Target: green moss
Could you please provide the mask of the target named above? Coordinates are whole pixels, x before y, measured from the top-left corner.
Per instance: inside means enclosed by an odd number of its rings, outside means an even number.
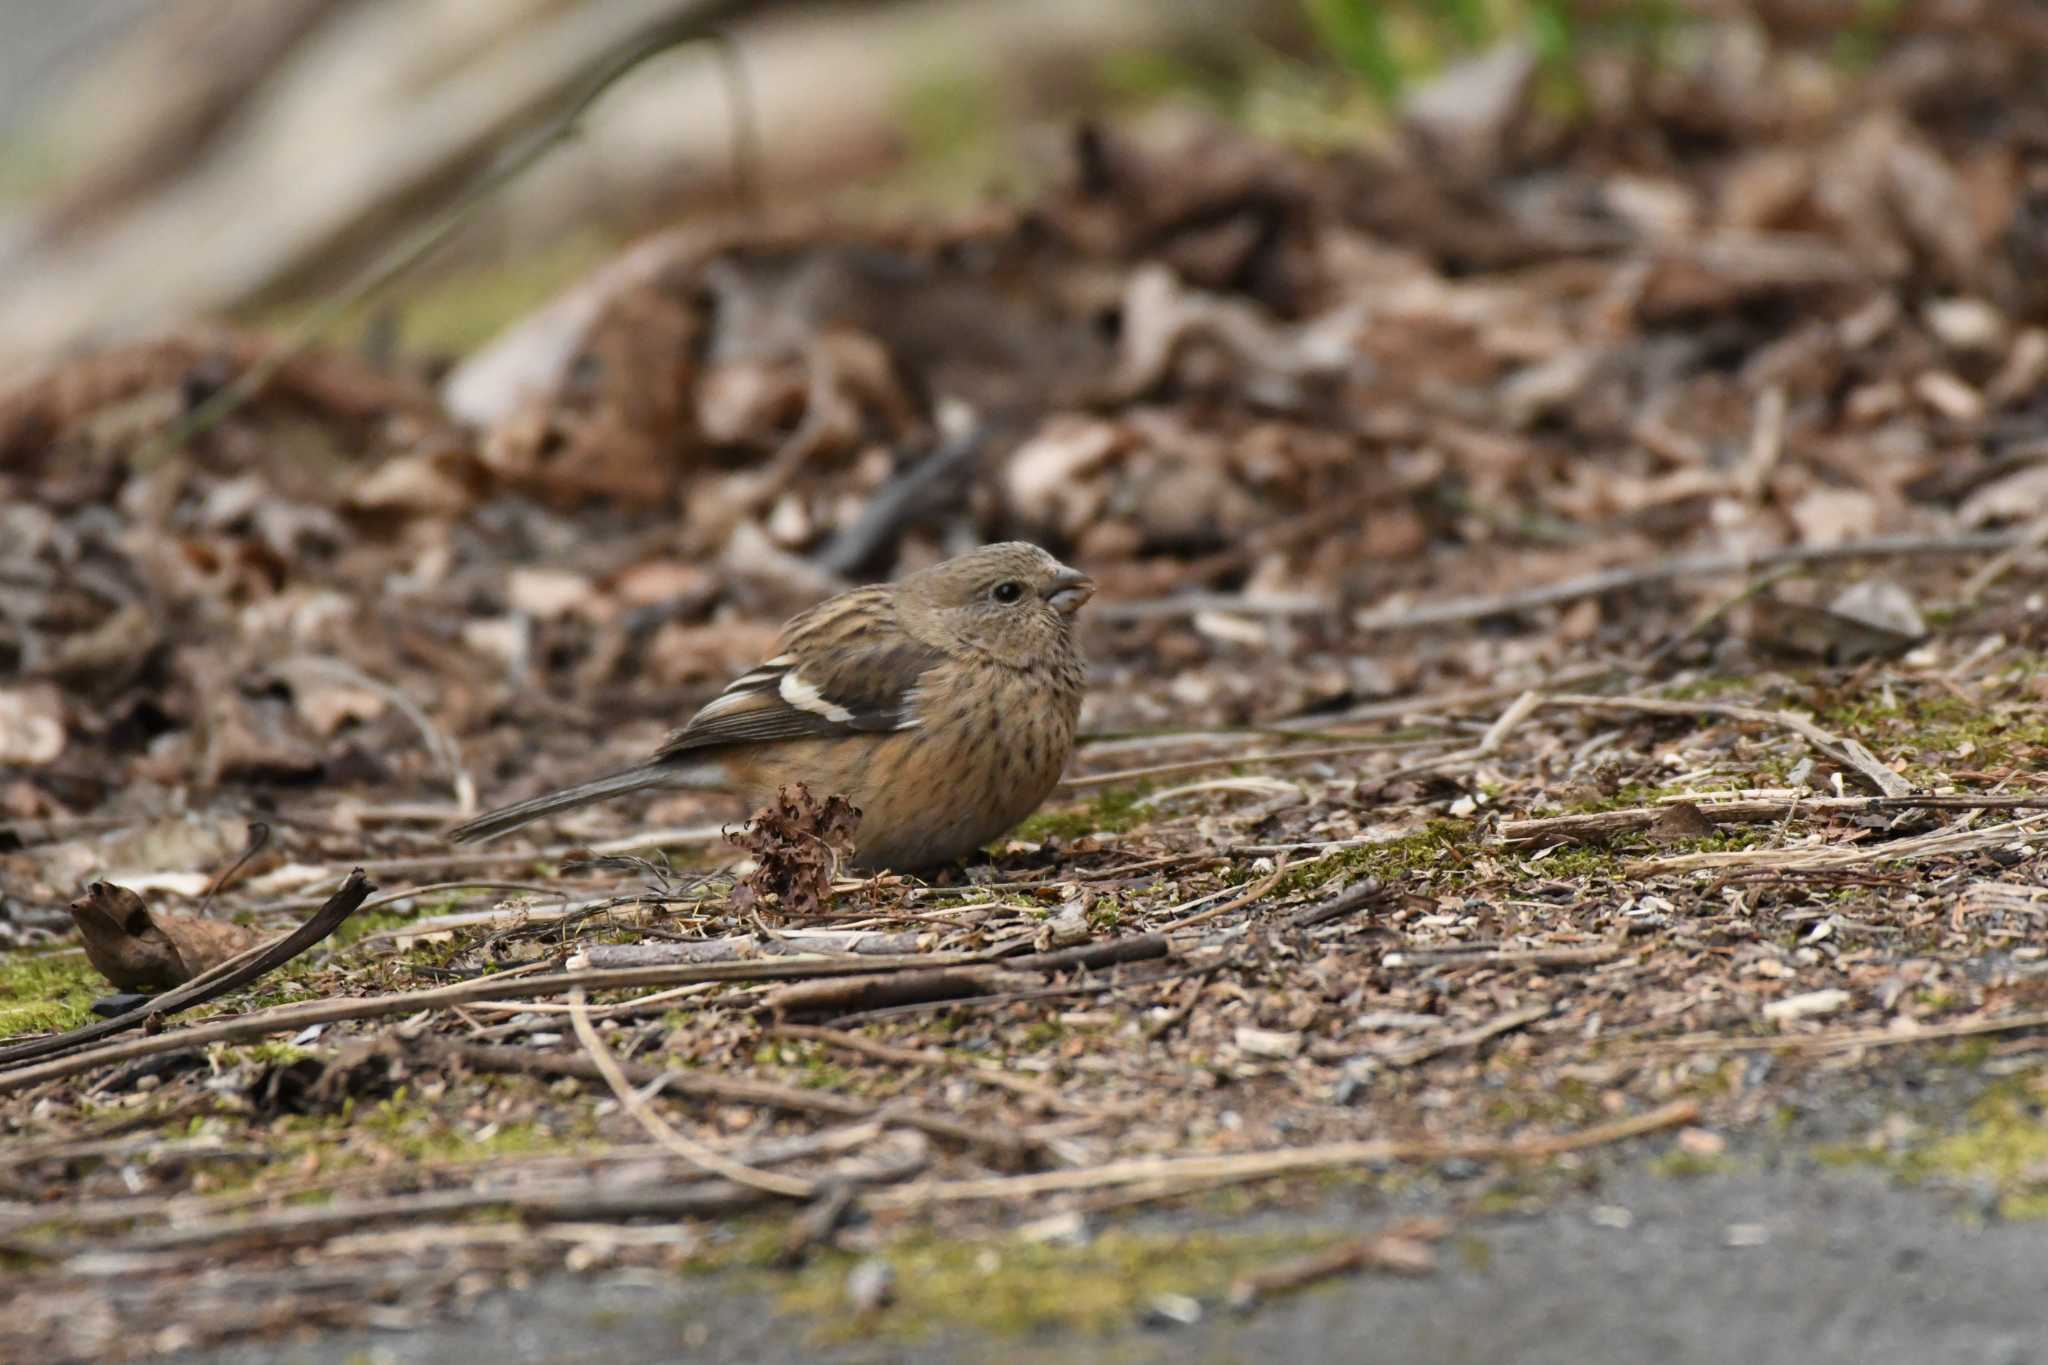
[[[1910,1178],[1943,1177],[1987,1181],[1999,1192],[2001,1215],[2011,1218],[2048,1216],[2048,1188],[2039,1174],[2048,1163],[2048,1073],[2038,1071],[2024,1080],[2016,1078],[1997,1084],[1970,1106],[1968,1126],[1907,1153],[1902,1161],[1903,1173]]]
[[[1613,879],[1622,875],[1622,859],[1607,848],[1589,844],[1575,844],[1556,848],[1538,861],[1532,856],[1521,862],[1520,867],[1525,874],[1566,881],[1593,878]]]
[[[1385,842],[1335,850],[1294,868],[1276,883],[1273,894],[1277,898],[1314,891],[1340,883],[1375,877],[1390,884],[1428,874],[1441,886],[1456,886],[1466,880],[1466,870],[1476,848],[1471,824],[1463,821],[1437,818],[1414,832]]]
[[[265,1065],[288,1065],[316,1054],[312,1050],[279,1040],[272,1039],[234,1046],[220,1046],[217,1053],[223,1063],[247,1062]]]
[[[1015,1041],[1015,1050],[1021,1052],[1038,1051],[1058,1046],[1066,1037],[1066,1026],[1056,1019],[1041,1018],[1026,1026],[1021,1035]]]
[[[834,1062],[830,1050],[823,1044],[801,1041],[770,1041],[758,1047],[753,1058],[757,1064],[781,1068],[787,1073],[786,1079],[799,1087],[857,1094],[869,1088],[865,1074]]]
[[[535,1121],[492,1122],[470,1125],[408,1102],[405,1090],[353,1116],[359,1132],[378,1137],[409,1159],[419,1161],[476,1160],[493,1157],[595,1149],[588,1119],[579,1119],[565,1135]]]
[[[2005,1078],[1992,1085],[1969,1106],[1962,1126],[1930,1138],[1886,1146],[1873,1141],[1826,1144],[1809,1152],[1818,1163],[1833,1166],[1866,1166],[1884,1170],[1909,1183],[1935,1182],[1986,1185],[1997,1195],[2000,1216],[2010,1219],[2048,1218],[2048,1181],[2041,1172],[2048,1169],[2048,1068],[2039,1068],[2025,1075]]]
[[[1126,832],[1146,818],[1147,812],[1139,803],[1148,788],[1141,785],[1104,792],[1083,805],[1039,811],[1020,825],[1012,837],[1027,842],[1041,842],[1051,839],[1073,840],[1092,834],[1114,834]]]
[[[1895,686],[1888,694],[1864,690],[1818,704],[1798,692],[1760,695],[1756,678],[1709,675],[1666,686],[1658,694],[1665,699],[1681,701],[1734,701],[1756,706],[1813,711],[1817,723],[1833,732],[1862,741],[1885,761],[1906,758],[1910,778],[1914,766],[1939,771],[1961,759],[1970,767],[2027,763],[2048,750],[2048,709],[2027,700],[1978,705],[1949,694]],[[1632,788],[1572,809],[1587,813],[1649,803],[1668,788]],[[2026,655],[2003,669],[2001,679],[2018,688],[2043,668],[2041,655]],[[1754,758],[1750,778],[1781,777],[1796,757],[1765,753]],[[1721,723],[1703,715],[1701,727]]]
[[[1013,1239],[984,1242],[913,1240],[896,1244],[883,1253],[896,1271],[897,1302],[876,1320],[863,1321],[846,1312],[843,1283],[854,1258],[837,1252],[816,1259],[780,1297],[785,1308],[815,1317],[822,1341],[842,1341],[869,1333],[916,1340],[948,1326],[1013,1337],[1058,1329],[1099,1335],[1130,1325],[1148,1301],[1167,1292],[1214,1299],[1241,1273],[1330,1245],[1336,1234],[1228,1235],[1208,1231],[1169,1237],[1114,1229],[1082,1247],[1051,1246]]]
[[[1981,1068],[1992,1055],[1995,1040],[1989,1037],[1977,1037],[1959,1040],[1946,1046],[1939,1045],[1929,1048],[1926,1055],[1929,1061],[1939,1066],[1949,1066],[1973,1072]],[[1960,1008],[1962,1002],[1944,997],[1944,1009]]]
[[[1915,766],[1941,770],[1960,760],[1971,768],[1994,767],[2035,762],[2048,747],[2048,709],[2032,702],[2002,702],[1979,707],[1949,694],[1895,692],[1889,704],[1881,697],[1862,695],[1821,708],[1815,719],[1827,729],[1861,740],[1886,762],[1902,756],[1907,760],[1909,778]],[[2024,667],[2038,667],[2038,661],[2030,658]]]
[[[265,1159],[262,1164],[239,1167],[208,1191],[214,1195],[260,1188],[273,1180],[296,1181],[307,1159],[317,1159],[323,1173],[331,1175],[389,1160],[393,1152],[407,1162],[486,1163],[501,1157],[602,1151],[607,1144],[596,1138],[593,1121],[580,1115],[566,1124],[530,1120],[479,1121],[449,1113],[454,1104],[425,1102],[402,1089],[388,1099],[368,1104],[349,1102],[336,1114],[290,1115],[272,1121],[264,1137]],[[291,1203],[321,1203],[331,1198],[331,1192],[313,1191],[291,1197]]]
[[[1693,1178],[1730,1172],[1736,1168],[1736,1162],[1728,1155],[1706,1155],[1682,1150],[1675,1147],[1646,1162],[1646,1169],[1657,1175],[1673,1178]]]
[[[1508,1088],[1526,1064],[1496,1055],[1488,1061],[1488,1078],[1502,1083],[1503,1088],[1488,1098],[1482,1110],[1489,1123],[1505,1129],[1540,1127],[1558,1129],[1576,1127],[1598,1118],[1599,1095],[1595,1088],[1580,1080],[1560,1079],[1553,1085],[1543,1085],[1540,1074],[1532,1087],[1525,1078],[1521,1087]]]
[[[1890,1168],[1896,1160],[1896,1156],[1884,1148],[1861,1142],[1824,1143],[1811,1149],[1807,1155],[1820,1166],[1836,1169],[1871,1168]]]
[[[67,1030],[92,1021],[91,1002],[113,989],[80,952],[19,953],[0,964],[0,1038]]]

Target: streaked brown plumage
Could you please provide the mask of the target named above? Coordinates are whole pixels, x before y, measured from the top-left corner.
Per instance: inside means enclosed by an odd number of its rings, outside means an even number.
[[[1093,592],[1093,583],[1034,545],[1011,542],[982,547],[892,583],[859,588],[827,600],[788,622],[775,656],[738,678],[639,766],[487,813],[448,832],[457,843],[489,839],[551,814],[642,789],[715,787],[735,791],[758,805],[783,786],[801,781],[816,795],[843,794],[862,812],[855,858],[865,868],[919,869],[959,859],[1014,827],[1053,790],[1071,753],[1086,673],[1071,634],[1072,616]]]

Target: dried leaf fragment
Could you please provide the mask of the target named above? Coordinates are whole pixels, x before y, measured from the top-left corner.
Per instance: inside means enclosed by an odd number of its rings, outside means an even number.
[[[78,927],[88,959],[114,986],[126,990],[156,990],[177,987],[255,945],[260,936],[250,928],[230,923],[150,910],[140,896],[128,888],[94,881],[83,896],[66,906]]]
[[[1710,837],[1716,833],[1717,826],[1696,804],[1681,801],[1673,803],[1662,811],[1650,826],[1650,837],[1661,843],[1683,842]]]
[[[816,914],[829,896],[832,879],[839,866],[850,858],[861,812],[836,793],[818,802],[803,783],[781,788],[776,800],[756,811],[743,831],[727,834],[728,841],[752,854],[757,865],[740,879],[729,900],[734,909],[744,912],[774,906],[787,916],[804,917]]]

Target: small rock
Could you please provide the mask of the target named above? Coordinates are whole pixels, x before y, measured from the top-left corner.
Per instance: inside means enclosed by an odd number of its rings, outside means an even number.
[[[1017,1235],[1020,1239],[1041,1244],[1068,1246],[1083,1246],[1091,1240],[1087,1220],[1079,1211],[1070,1210],[1033,1221],[1018,1228]]]
[[[848,1273],[845,1283],[845,1295],[849,1304],[856,1312],[867,1313],[875,1311],[893,1302],[895,1297],[895,1273],[891,1264],[885,1260],[871,1257],[856,1264]]]
[[[1944,345],[1953,350],[1991,353],[2000,350],[2006,337],[2006,321],[1998,310],[1983,300],[1965,297],[1936,300],[1928,304],[1923,311],[1926,323]]]
[[[1706,1129],[1695,1127],[1689,1127],[1680,1131],[1676,1139],[1678,1148],[1689,1155],[1700,1157],[1712,1157],[1721,1155],[1726,1149],[1726,1140],[1721,1135]]]
[[[1958,422],[1972,422],[1982,418],[1985,406],[1983,398],[1976,389],[1950,371],[1930,370],[1920,375],[1914,382],[1914,393],[1928,406],[1944,416]]]
[[[1191,1296],[1175,1293],[1162,1293],[1154,1296],[1145,1304],[1143,1317],[1146,1325],[1157,1327],[1184,1327],[1198,1325],[1204,1313],[1200,1302]]]
[[[1910,639],[1918,639],[1927,635],[1927,625],[1912,594],[1896,583],[1883,578],[1869,578],[1858,582],[1837,595],[1829,605],[1829,610],[1838,615]]]
[[[0,763],[15,764],[32,767],[49,764],[61,755],[66,745],[65,711],[62,697],[55,687],[47,684],[36,684],[27,687],[0,691]]]
[[[1249,1056],[1280,1060],[1290,1059],[1299,1055],[1304,1047],[1301,1033],[1240,1026],[1235,1031],[1235,1042],[1238,1050]]]
[[[1824,1016],[1840,1010],[1851,1001],[1850,993],[1842,989],[1830,988],[1787,997],[1765,1004],[1762,1013],[1766,1020],[1781,1023]]]
[[[1451,63],[1444,71],[1404,96],[1401,112],[1404,121],[1443,168],[1465,177],[1480,178],[1490,173],[1500,157],[1508,135],[1524,114],[1539,64],[1533,48],[1521,43],[1506,43],[1480,55]]]
[[[507,595],[513,607],[538,619],[554,619],[587,604],[594,596],[594,585],[586,576],[565,570],[536,567],[522,567],[512,570],[508,578]]]

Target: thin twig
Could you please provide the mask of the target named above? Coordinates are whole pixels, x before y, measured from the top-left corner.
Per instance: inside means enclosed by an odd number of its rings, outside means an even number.
[[[1205,770],[1218,767],[1292,763],[1372,753],[1401,753],[1440,747],[1456,742],[1447,737],[1415,740],[1381,740],[1288,751],[1217,755],[1212,757],[1126,769],[1066,779],[1061,786],[1074,790]]]
[[[86,1064],[55,1072],[64,1076],[89,1067],[95,1056],[139,1047],[134,1042],[86,1052],[74,1052],[100,1039],[140,1026],[154,1034],[170,1016],[225,995],[272,971],[332,934],[367,898],[374,887],[357,868],[317,913],[288,934],[247,950],[151,1001],[148,1006],[63,1033],[27,1040],[0,1050],[0,1094],[44,1078],[41,1073],[83,1060]],[[23,1063],[72,1051],[74,1056],[32,1067]],[[154,1045],[124,1055],[143,1055],[167,1049]]]
[[[1052,1110],[1078,1114],[1133,1114],[1141,1112],[1138,1106],[1098,1105],[1080,1104],[1065,1097],[1056,1087],[1005,1071],[1000,1063],[970,1060],[935,1049],[899,1047],[833,1028],[779,1023],[762,1031],[765,1038],[814,1042],[893,1064],[941,1067],[970,1077],[976,1081],[1032,1100]]]
[[[1564,968],[1600,965],[1613,960],[1621,954],[1619,943],[1608,942],[1584,948],[1565,948],[1463,951],[1459,950],[1406,949],[1387,953],[1381,958],[1381,966],[1389,970],[1410,967],[1474,966]]]
[[[1204,923],[1252,904],[1264,897],[1283,877],[1291,867],[1286,855],[1282,854],[1273,872],[1243,893],[1221,904],[1194,913],[1160,927],[1158,932],[1171,933]]]
[[[2035,520],[2016,543],[1989,561],[1967,579],[1958,592],[1958,602],[1967,607],[1976,604],[1991,587],[2029,555],[2048,545],[2048,515]]]
[[[1935,795],[1900,797],[1811,797],[1723,799],[1727,793],[1697,792],[1660,797],[1658,805],[1557,816],[1502,821],[1497,831],[1503,843],[1514,846],[1596,840],[1651,829],[1680,801],[1718,825],[1774,822],[1801,815],[1837,815],[1876,811],[1945,810],[2004,810],[2048,808],[2048,795]]]
[[[1351,884],[1323,903],[1297,912],[1284,921],[1282,928],[1291,931],[1302,931],[1354,913],[1372,904],[1380,898],[1385,889],[1381,879],[1369,877]]]
[[[1692,1055],[1699,1053],[1750,1051],[1791,1051],[1820,1053],[1890,1047],[2048,1028],[2048,1011],[2034,1011],[1994,1019],[1961,1021],[1953,1024],[1915,1025],[1910,1028],[1879,1028],[1830,1033],[1763,1037],[1695,1036],[1616,1046],[1608,1056],[1627,1058]]]
[[[1799,545],[1752,552],[1720,552],[1680,555],[1574,577],[1546,586],[1492,595],[1462,597],[1411,608],[1359,613],[1352,621],[1358,629],[1371,632],[1397,632],[1468,623],[1659,584],[1740,574],[1786,565],[1808,565],[1874,559],[1965,557],[2004,551],[2023,543],[2030,531],[2001,531],[1939,536],[1892,536],[1823,545]],[[1200,592],[1155,599],[1101,603],[1094,610],[1097,619],[1123,621],[1185,618],[1213,610],[1257,616],[1322,616],[1336,612],[1341,604],[1329,596],[1310,594],[1237,595]]]
[[[1446,1053],[1475,1048],[1492,1039],[1548,1017],[1554,1008],[1549,1001],[1506,1013],[1477,1026],[1438,1038],[1425,1040],[1377,1057],[1383,1065],[1398,1068],[1412,1066]]]
[[[955,1117],[905,1105],[885,1109],[871,1102],[827,1090],[788,1086],[752,1078],[624,1061],[617,1066],[630,1084],[717,1103],[747,1105],[787,1113],[820,1115],[852,1122],[881,1119],[968,1147],[982,1149],[1012,1164],[1029,1156],[1037,1144],[1028,1134],[1012,1128],[976,1125]],[[482,1073],[603,1080],[592,1059],[579,1055],[525,1048],[422,1038],[411,1045],[442,1064],[455,1064]]]
[[[807,1179],[756,1169],[700,1143],[676,1129],[650,1107],[645,1097],[630,1084],[589,1018],[585,993],[580,985],[569,990],[570,1022],[583,1048],[622,1107],[658,1144],[702,1169],[743,1186],[786,1197],[808,1199],[815,1196],[819,1186]]]
[[[1437,1266],[1432,1244],[1449,1234],[1449,1224],[1441,1218],[1409,1218],[1396,1223],[1373,1236],[1355,1240],[1267,1269],[1242,1276],[1232,1282],[1226,1297],[1233,1308],[1244,1312],[1262,1300],[1353,1271],[1371,1269],[1417,1275],[1430,1274]]]
[[[1152,1182],[1169,1187],[1180,1181],[1257,1180],[1315,1170],[1384,1163],[1473,1159],[1537,1159],[1597,1147],[1693,1122],[1701,1112],[1695,1100],[1679,1100],[1643,1114],[1553,1136],[1507,1140],[1476,1138],[1354,1140],[1294,1148],[1211,1156],[1130,1158],[1093,1167],[1004,1177],[931,1182],[873,1193],[863,1201],[876,1209],[914,1209],[942,1203],[1017,1198]]]
[[[1223,968],[1223,962],[1217,962],[1199,971],[1191,981],[1184,1000],[1167,1014],[1147,1025],[1143,1034],[1147,1043],[1157,1043],[1182,1025],[1193,1013],[1210,982]]]
[[[1880,762],[1860,741],[1834,735],[1799,713],[1708,701],[1687,701],[1651,698],[1561,694],[1545,698],[1542,705],[1689,717],[1708,717],[1774,726],[1794,732],[1827,757],[1854,770],[1886,797],[1905,798],[1913,795],[1916,787]]]
[[[785,958],[755,962],[549,973],[512,979],[510,972],[431,989],[350,999],[320,1000],[280,1006],[201,1024],[149,1038],[104,1046],[28,1066],[0,1070],[0,1093],[7,1093],[104,1065],[210,1043],[244,1041],[324,1023],[379,1018],[508,997],[551,995],[579,985],[593,991],[714,981],[737,982],[918,969],[966,955],[924,954],[900,961]]]
[[[454,202],[384,251],[346,285],[329,295],[270,350],[152,441],[136,461],[145,467],[160,461],[252,400],[287,364],[353,310],[428,257],[466,225],[487,199],[541,160],[551,150],[574,135],[588,111],[618,81],[651,58],[673,47],[707,38],[720,12],[733,7],[731,0],[707,0],[606,56],[584,88],[570,99],[565,109],[534,133],[523,146],[501,156],[458,195]]]
[[[1394,782],[1420,776],[1458,770],[1491,757],[1498,752],[1514,729],[1545,703],[1544,694],[1532,689],[1523,689],[1490,725],[1478,744],[1395,770],[1372,779],[1375,788],[1382,789]]]
[[[1458,624],[1564,604],[1587,598],[1664,583],[1747,573],[1784,565],[1806,565],[1872,559],[1963,557],[2000,552],[2023,542],[2027,532],[2000,531],[1926,537],[1914,536],[1879,537],[1827,545],[1800,545],[1747,553],[1724,552],[1684,555],[1601,571],[1537,588],[1494,595],[1460,598],[1398,611],[1362,614],[1354,621],[1358,628],[1375,632],[1403,631]]]
[[[237,873],[269,843],[271,836],[270,825],[260,821],[251,821],[247,828],[247,839],[245,845],[233,862],[216,876],[204,891],[197,908],[197,914],[204,915],[219,892]]]
[[[1709,868],[1764,866],[1803,871],[1838,870],[1876,862],[1908,862],[1927,857],[2041,844],[2048,836],[2041,824],[2048,816],[2035,816],[1981,828],[1973,827],[1968,818],[1929,834],[1877,843],[1845,845],[1819,845],[1790,848],[1763,848],[1681,854],[1627,863],[1625,874],[1635,876]]]

